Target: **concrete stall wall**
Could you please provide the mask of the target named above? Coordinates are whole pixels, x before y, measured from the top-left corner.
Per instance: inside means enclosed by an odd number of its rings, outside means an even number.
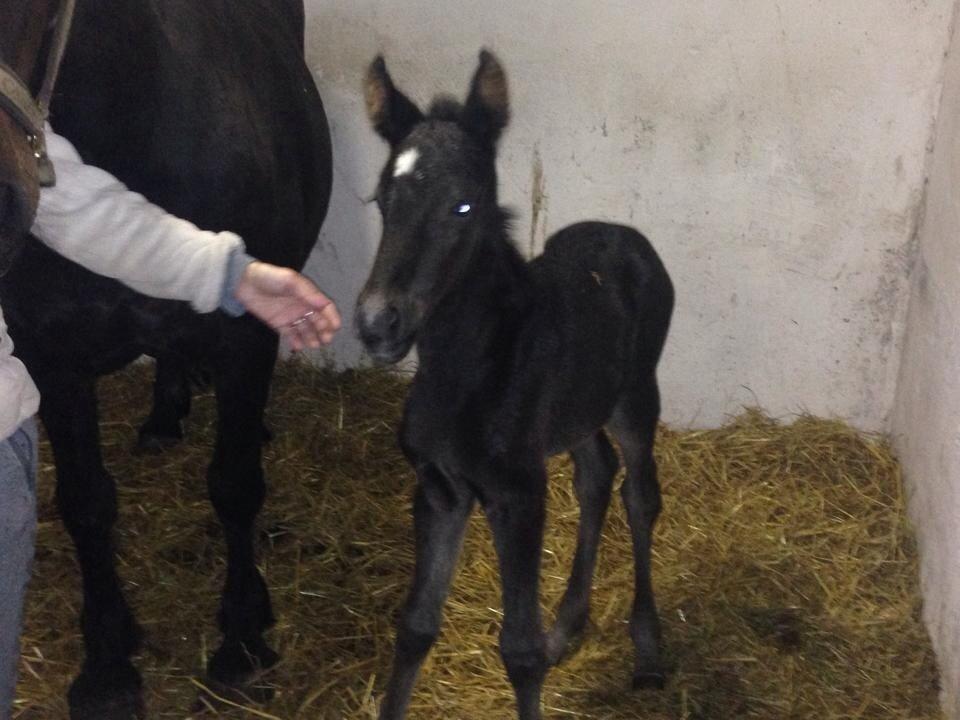
[[[912,289],[900,378],[892,424],[895,445],[903,465],[913,523],[919,539],[921,554],[921,583],[924,596],[924,612],[943,674],[943,704],[950,718],[960,718],[960,163],[960,41],[955,32],[946,64],[944,87],[917,256],[912,275]]]
[[[376,52],[384,52],[397,83],[422,104],[440,90],[462,96],[482,45],[497,51],[509,71],[514,119],[500,147],[502,201],[517,212],[515,240],[526,254],[538,253],[547,235],[573,220],[595,218],[634,224],[654,241],[675,281],[679,302],[661,373],[666,420],[685,425],[712,426],[744,405],[758,404],[777,415],[802,410],[845,418],[866,429],[884,428],[892,405],[907,292],[907,277],[953,0],[815,2],[811,0],[689,0],[536,2],[523,0],[354,0],[344,3],[308,0],[307,54],[334,126],[336,172],[332,208],[309,269],[339,302],[348,318],[376,248],[380,219],[368,199],[387,150],[366,124],[361,91],[363,71]],[[354,364],[362,358],[349,324],[330,355],[339,364]]]

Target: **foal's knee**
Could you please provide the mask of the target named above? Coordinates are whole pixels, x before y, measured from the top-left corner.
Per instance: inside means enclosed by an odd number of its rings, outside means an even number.
[[[548,665],[545,650],[545,644],[543,635],[539,630],[532,633],[527,628],[521,632],[509,631],[505,629],[500,635],[500,651],[509,679],[514,686],[525,686],[532,683],[540,683],[546,674]]]
[[[396,655],[401,658],[412,661],[418,661],[427,654],[435,642],[439,634],[439,622],[425,621],[419,621],[408,612],[400,620],[397,627],[396,650]]]

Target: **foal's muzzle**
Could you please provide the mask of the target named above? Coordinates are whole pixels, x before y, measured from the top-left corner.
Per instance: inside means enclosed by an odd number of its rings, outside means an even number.
[[[368,353],[376,363],[391,364],[399,361],[406,355],[413,343],[413,335],[408,317],[409,313],[405,312],[401,304],[390,301],[381,294],[363,292],[358,300],[355,322],[358,334]]]

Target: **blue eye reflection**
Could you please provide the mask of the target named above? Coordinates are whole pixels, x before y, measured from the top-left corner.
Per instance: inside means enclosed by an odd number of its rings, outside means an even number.
[[[454,208],[454,214],[461,216],[465,216],[469,215],[472,209],[472,205],[468,203],[461,203]]]

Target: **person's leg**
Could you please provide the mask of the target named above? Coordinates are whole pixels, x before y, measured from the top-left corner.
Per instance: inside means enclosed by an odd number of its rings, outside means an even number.
[[[0,720],[6,720],[11,716],[18,664],[20,659],[19,638],[23,613],[23,605],[33,557],[36,526],[36,495],[37,433],[35,420],[30,419],[9,438],[0,442]]]

